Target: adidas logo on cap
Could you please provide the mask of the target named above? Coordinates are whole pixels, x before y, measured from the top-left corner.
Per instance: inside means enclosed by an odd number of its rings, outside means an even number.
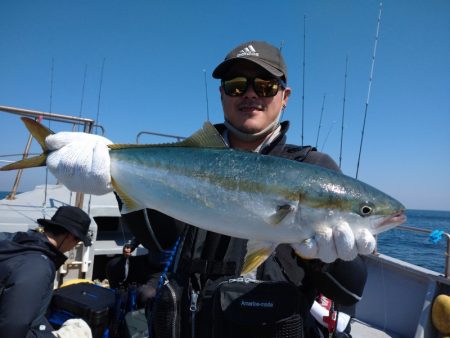
[[[248,45],[248,46],[241,50],[239,52],[236,56],[236,57],[249,56],[259,56],[259,53],[257,52],[256,51],[252,45]]]

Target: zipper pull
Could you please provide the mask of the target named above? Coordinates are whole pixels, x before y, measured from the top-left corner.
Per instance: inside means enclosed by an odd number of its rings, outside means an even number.
[[[193,291],[192,290],[191,296],[190,307],[190,311],[192,312],[196,312],[197,310],[197,304],[199,292]]]

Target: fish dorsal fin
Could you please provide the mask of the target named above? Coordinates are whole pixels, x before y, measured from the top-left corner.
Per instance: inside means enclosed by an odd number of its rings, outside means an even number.
[[[129,144],[115,144],[109,145],[109,149],[122,149],[126,148],[149,147],[183,147],[196,148],[194,147],[203,148],[228,148],[228,146],[221,135],[213,125],[209,122],[205,122],[203,127],[187,138],[179,142],[170,143],[152,144],[141,144],[137,145]]]
[[[223,138],[214,126],[209,122],[205,122],[202,128],[197,131],[189,137],[182,141],[177,143],[181,145],[179,146],[192,147],[217,148],[226,148],[228,147],[226,143]]]

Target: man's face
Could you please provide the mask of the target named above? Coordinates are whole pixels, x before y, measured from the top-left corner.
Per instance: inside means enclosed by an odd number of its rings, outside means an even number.
[[[291,91],[290,88],[280,89],[274,97],[261,97],[256,94],[251,84],[242,96],[230,96],[225,93],[223,87],[220,88],[223,109],[225,118],[237,129],[245,133],[253,134],[262,131],[274,121],[278,116],[283,106],[287,104],[288,97]],[[260,77],[261,78],[268,78],[268,73],[256,65],[242,62],[243,63],[237,63],[230,68],[227,75],[227,79],[233,78],[239,76],[250,78]]]
[[[68,233],[65,237],[60,247],[60,251],[64,253],[65,253],[71,250],[79,243],[80,243],[80,239],[79,239],[72,234],[70,233]]]

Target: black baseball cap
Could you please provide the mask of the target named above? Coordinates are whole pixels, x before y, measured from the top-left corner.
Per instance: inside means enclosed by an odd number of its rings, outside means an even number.
[[[284,77],[285,83],[287,80],[287,68],[283,57],[279,49],[274,46],[263,41],[249,41],[238,46],[226,55],[225,60],[216,67],[212,74],[213,77],[217,79],[223,79],[227,74],[230,67],[234,64],[243,60],[256,64],[263,68],[268,72],[276,77]]]
[[[81,209],[77,207],[69,206],[63,206],[58,208],[51,220],[43,219],[38,219],[37,221],[41,226],[50,225],[59,226],[65,229],[77,238],[81,240],[85,246],[89,246],[92,244],[91,239],[89,235],[89,228],[91,221],[90,217]]]

